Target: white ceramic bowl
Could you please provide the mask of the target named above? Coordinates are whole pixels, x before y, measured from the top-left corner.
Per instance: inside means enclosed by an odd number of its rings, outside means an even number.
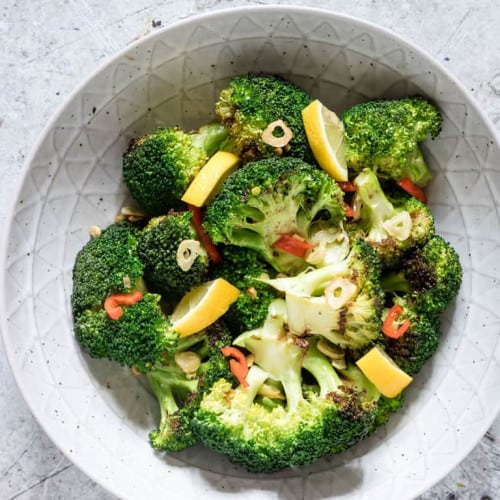
[[[491,424],[499,409],[500,350],[498,333],[500,293],[500,223],[498,211],[500,196],[500,151],[493,127],[464,89],[442,67],[418,49],[389,32],[365,22],[324,11],[279,6],[232,9],[184,21],[138,41],[103,66],[74,92],[47,126],[26,165],[5,238],[2,296],[4,342],[17,382],[35,416],[59,448],[91,477],[121,498],[221,498],[237,494],[246,499],[277,498],[398,499],[414,497],[437,482],[470,451]],[[459,251],[465,271],[461,294],[443,319],[443,342],[435,358],[409,388],[407,407],[393,418],[390,424],[349,452],[298,470],[288,470],[269,476],[252,476],[199,446],[174,456],[154,453],[146,437],[158,419],[156,401],[128,371],[101,360],[92,360],[82,353],[73,337],[69,303],[73,258],[87,239],[90,224],[106,225],[112,221],[127,194],[121,181],[121,157],[130,138],[163,125],[197,126],[210,120],[216,95],[232,76],[252,71],[284,74],[339,113],[356,102],[375,97],[400,97],[417,93],[435,100],[444,114],[442,135],[423,147],[435,175],[429,194],[439,230]]]

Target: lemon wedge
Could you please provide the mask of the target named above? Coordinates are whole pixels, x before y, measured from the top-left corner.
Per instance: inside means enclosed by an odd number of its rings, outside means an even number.
[[[302,116],[304,127],[309,144],[314,155],[319,165],[337,181],[348,181],[348,174],[345,156],[344,135],[344,127],[342,122],[336,114],[324,106],[317,98],[302,110]]]
[[[227,177],[231,173],[236,169],[239,163],[239,157],[229,152],[219,151],[214,154],[202,168],[193,180],[182,197],[182,201],[195,206],[200,207],[210,202],[217,193],[221,185]]]
[[[206,282],[192,289],[183,296],[170,317],[173,325],[173,329],[178,332],[181,337],[189,336],[202,330],[214,322],[226,312],[239,295],[240,291],[227,281],[222,278],[219,278],[212,281]]]
[[[405,387],[411,383],[413,379],[396,365],[396,364],[383,350],[378,347],[374,347],[356,362],[357,365],[364,374],[376,387],[384,396],[391,398],[397,396]]]

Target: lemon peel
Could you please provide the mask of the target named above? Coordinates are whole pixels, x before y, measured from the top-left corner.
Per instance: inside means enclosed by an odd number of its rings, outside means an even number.
[[[344,126],[342,122],[336,114],[324,106],[317,98],[302,110],[302,115],[304,127],[309,144],[318,164],[337,181],[344,182],[348,180],[348,173],[345,155],[344,134]]]
[[[184,295],[174,310],[170,318],[173,328],[181,337],[185,337],[200,332],[221,317],[229,308],[232,303],[238,298],[240,291],[230,283],[223,278],[219,278],[214,280],[206,282],[192,289]]]
[[[218,191],[221,185],[224,181],[237,167],[240,161],[239,157],[232,153],[223,151],[218,151],[213,155],[194,178],[182,197],[182,201],[195,206],[201,207],[211,202]]]
[[[413,378],[399,368],[395,362],[379,347],[375,346],[356,362],[357,365],[364,374],[375,386],[383,395],[390,398],[395,397],[408,385],[412,382]]]

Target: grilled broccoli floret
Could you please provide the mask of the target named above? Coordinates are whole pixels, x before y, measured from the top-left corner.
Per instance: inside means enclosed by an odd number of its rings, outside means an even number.
[[[343,379],[345,385],[360,391],[364,391],[370,398],[377,401],[377,408],[372,429],[373,432],[378,427],[385,424],[389,419],[391,414],[400,409],[404,403],[404,391],[400,392],[396,397],[391,398],[381,395],[376,388],[358,368],[355,364],[350,362],[345,368],[339,371]]]
[[[404,254],[414,248],[423,245],[434,233],[434,220],[431,210],[424,204],[413,197],[405,197],[391,201],[386,196],[375,173],[369,169],[364,169],[354,180],[357,195],[361,201],[361,219],[349,226],[349,232],[355,237],[361,237],[376,249],[385,267],[395,267]]]
[[[387,353],[394,362],[404,371],[410,375],[416,375],[427,361],[433,356],[439,346],[440,338],[440,323],[437,317],[429,316],[422,312],[417,310],[413,303],[409,302],[403,297],[395,296],[392,303],[402,308],[397,320],[399,322],[409,321],[409,328],[403,335],[396,339],[385,336],[381,336],[383,345]]]
[[[218,380],[222,378],[230,379],[231,375],[227,362],[220,350],[231,343],[231,336],[222,322],[216,322],[200,333],[180,339],[175,353],[166,355],[145,375],[159,403],[160,419],[158,427],[149,434],[150,442],[154,449],[175,452],[196,444],[198,440],[193,430],[191,422],[203,395]]]
[[[164,299],[170,302],[177,300],[190,289],[205,280],[208,272],[209,262],[207,254],[200,242],[196,232],[191,224],[192,212],[174,212],[151,219],[140,235],[138,247],[138,254],[144,264],[144,278],[149,290],[160,293]]]
[[[142,287],[141,279],[143,272],[143,265],[137,254],[138,236],[138,230],[128,222],[122,222],[111,225],[102,231],[101,235],[88,241],[76,256],[73,272],[73,286],[71,298],[72,311],[75,319],[87,309],[97,310],[102,308],[104,300],[110,295],[117,293],[123,293]]]
[[[377,413],[375,419],[373,430],[387,423],[392,413],[396,412],[403,407],[404,403],[404,390],[396,396],[391,398],[381,395],[377,402],[378,404]]]
[[[316,348],[317,338],[313,337],[306,341],[285,333],[283,317],[270,315],[261,329],[246,333],[236,339],[235,343],[253,353],[254,362],[246,377],[247,387],[239,386],[234,389],[229,380],[221,379],[204,396],[193,421],[196,432],[205,445],[228,456],[230,460],[241,465],[250,471],[268,473],[287,467],[308,464],[325,455],[343,451],[356,443],[371,431],[377,411],[377,402],[365,391],[346,385],[327,357]],[[277,384],[283,397],[276,397],[274,405],[265,405],[258,395],[267,384]],[[314,382],[303,385],[303,370],[308,372],[308,378]]]
[[[435,317],[443,312],[455,297],[460,289],[463,273],[458,254],[440,235],[435,235],[421,248],[417,248],[402,260],[398,269],[383,275],[382,285],[386,292],[392,292],[405,295],[409,303],[413,303],[419,313],[423,313],[431,317]]]
[[[160,360],[166,351],[175,349],[178,339],[178,334],[172,329],[170,321],[163,313],[159,305],[160,295],[146,293],[141,300],[130,306],[123,306],[123,314],[117,319],[111,319],[104,309],[94,310],[86,309],[76,320],[74,326],[75,335],[82,347],[93,357],[113,360],[122,365],[138,368],[141,372],[149,370],[150,366]]]
[[[186,189],[191,181],[201,168],[218,149],[227,136],[227,131],[224,126],[218,123],[204,125],[196,131],[187,133],[177,128],[162,128],[150,134],[131,141],[128,150],[123,157],[123,178],[134,199],[152,216],[165,214],[172,208],[179,208],[182,204],[180,200]]]
[[[380,286],[381,265],[376,252],[367,244],[361,240],[353,243],[350,251],[344,259],[317,269],[309,269],[297,276],[265,280],[268,284],[285,293],[289,327],[292,333],[299,335],[312,334],[321,335],[334,344],[354,350],[359,349],[372,343],[379,335],[381,324],[381,315],[384,302],[383,290]]]
[[[302,269],[307,265],[304,260],[273,246],[282,235],[297,235],[307,239],[315,223],[323,219],[334,225],[346,218],[342,192],[335,181],[322,170],[293,157],[281,159],[266,159],[246,164],[227,178],[218,195],[206,210],[204,226],[214,243],[222,243],[250,248],[260,253],[263,258],[278,271],[287,273]]]
[[[280,154],[293,156],[308,161],[314,161],[313,156],[308,144],[303,125],[301,111],[313,100],[306,92],[292,83],[278,76],[267,76],[249,75],[234,78],[221,93],[215,107],[216,115],[228,127],[234,152],[245,162],[273,156]],[[293,133],[293,137],[286,147],[277,152],[275,148],[263,141],[262,136],[268,125],[278,120],[282,120]]]
[[[222,248],[222,263],[214,267],[211,273],[212,279],[222,277],[238,288],[242,292],[223,317],[233,334],[238,334],[256,328],[262,324],[266,318],[269,306],[276,297],[276,293],[274,289],[259,279],[263,277],[274,277],[276,273],[266,262],[261,259],[258,253],[250,249],[230,245]]]
[[[441,115],[434,105],[420,97],[410,97],[398,100],[375,100],[359,104],[346,111],[341,118],[345,126],[346,160],[351,173],[357,174],[367,167],[373,168],[381,179],[399,181],[404,178],[408,178],[418,186],[423,187],[428,183],[432,175],[423,157],[419,144],[430,136],[435,139],[441,130]]]

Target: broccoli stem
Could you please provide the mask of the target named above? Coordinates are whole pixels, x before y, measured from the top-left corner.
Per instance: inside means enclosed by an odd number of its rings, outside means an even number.
[[[194,133],[190,134],[193,144],[206,152],[208,156],[212,156],[219,149],[222,142],[227,138],[228,132],[225,126],[219,123],[211,123],[202,126]]]
[[[387,237],[386,231],[383,228],[383,222],[391,217],[394,213],[394,207],[387,198],[381,187],[376,175],[371,169],[365,169],[354,179],[358,196],[362,199],[362,219],[369,229],[368,238],[373,241],[379,241]]]
[[[171,415],[180,409],[179,402],[197,390],[198,383],[198,379],[188,379],[184,373],[179,368],[163,365],[158,365],[152,371],[147,373],[146,375],[151,387],[157,398],[159,403],[160,409],[161,422],[163,422]]]
[[[316,337],[309,340],[309,344],[308,349],[303,361],[302,366],[303,368],[313,375],[319,385],[320,393],[320,397],[325,397],[329,394],[338,390],[339,386],[342,385],[342,381],[328,359],[318,350],[317,345],[320,337]]]
[[[387,292],[395,292],[410,293],[410,286],[402,271],[398,272],[391,272],[386,274],[382,276],[381,283],[382,288]]]
[[[284,340],[274,340],[267,338],[248,337],[245,342],[245,347],[255,355],[255,362],[265,370],[273,380],[281,381],[286,397],[288,411],[295,411],[303,398],[301,382],[300,363],[303,353],[302,349]]]
[[[206,331],[201,332],[193,335],[179,338],[178,344],[175,352],[180,352],[188,350],[199,343],[203,342],[204,345],[199,348],[201,349],[195,349],[202,359],[208,354],[208,348],[206,340]]]
[[[295,276],[282,278],[278,278],[264,281],[280,291],[300,296],[319,296],[323,294],[326,287],[333,278],[344,275],[348,272],[347,259],[338,263],[330,264],[323,267],[304,272],[299,275],[300,279]]]
[[[346,381],[341,382],[345,385],[352,385],[356,387],[360,392],[364,392],[367,398],[374,401],[378,401],[380,399],[381,395],[378,390],[357,367],[357,366],[353,364],[349,364],[346,369],[340,370],[341,375]]]
[[[238,390],[245,391],[245,399],[243,404],[243,408],[246,412],[250,408],[256,397],[260,388],[263,384],[269,377],[268,373],[267,373],[256,365],[253,365],[249,370],[246,377],[246,380],[249,385],[246,389],[241,386]]]
[[[414,184],[420,187],[425,187],[429,183],[432,178],[432,174],[423,156],[422,152],[418,146],[410,157],[408,157],[408,164],[403,171],[404,176],[410,178]]]

